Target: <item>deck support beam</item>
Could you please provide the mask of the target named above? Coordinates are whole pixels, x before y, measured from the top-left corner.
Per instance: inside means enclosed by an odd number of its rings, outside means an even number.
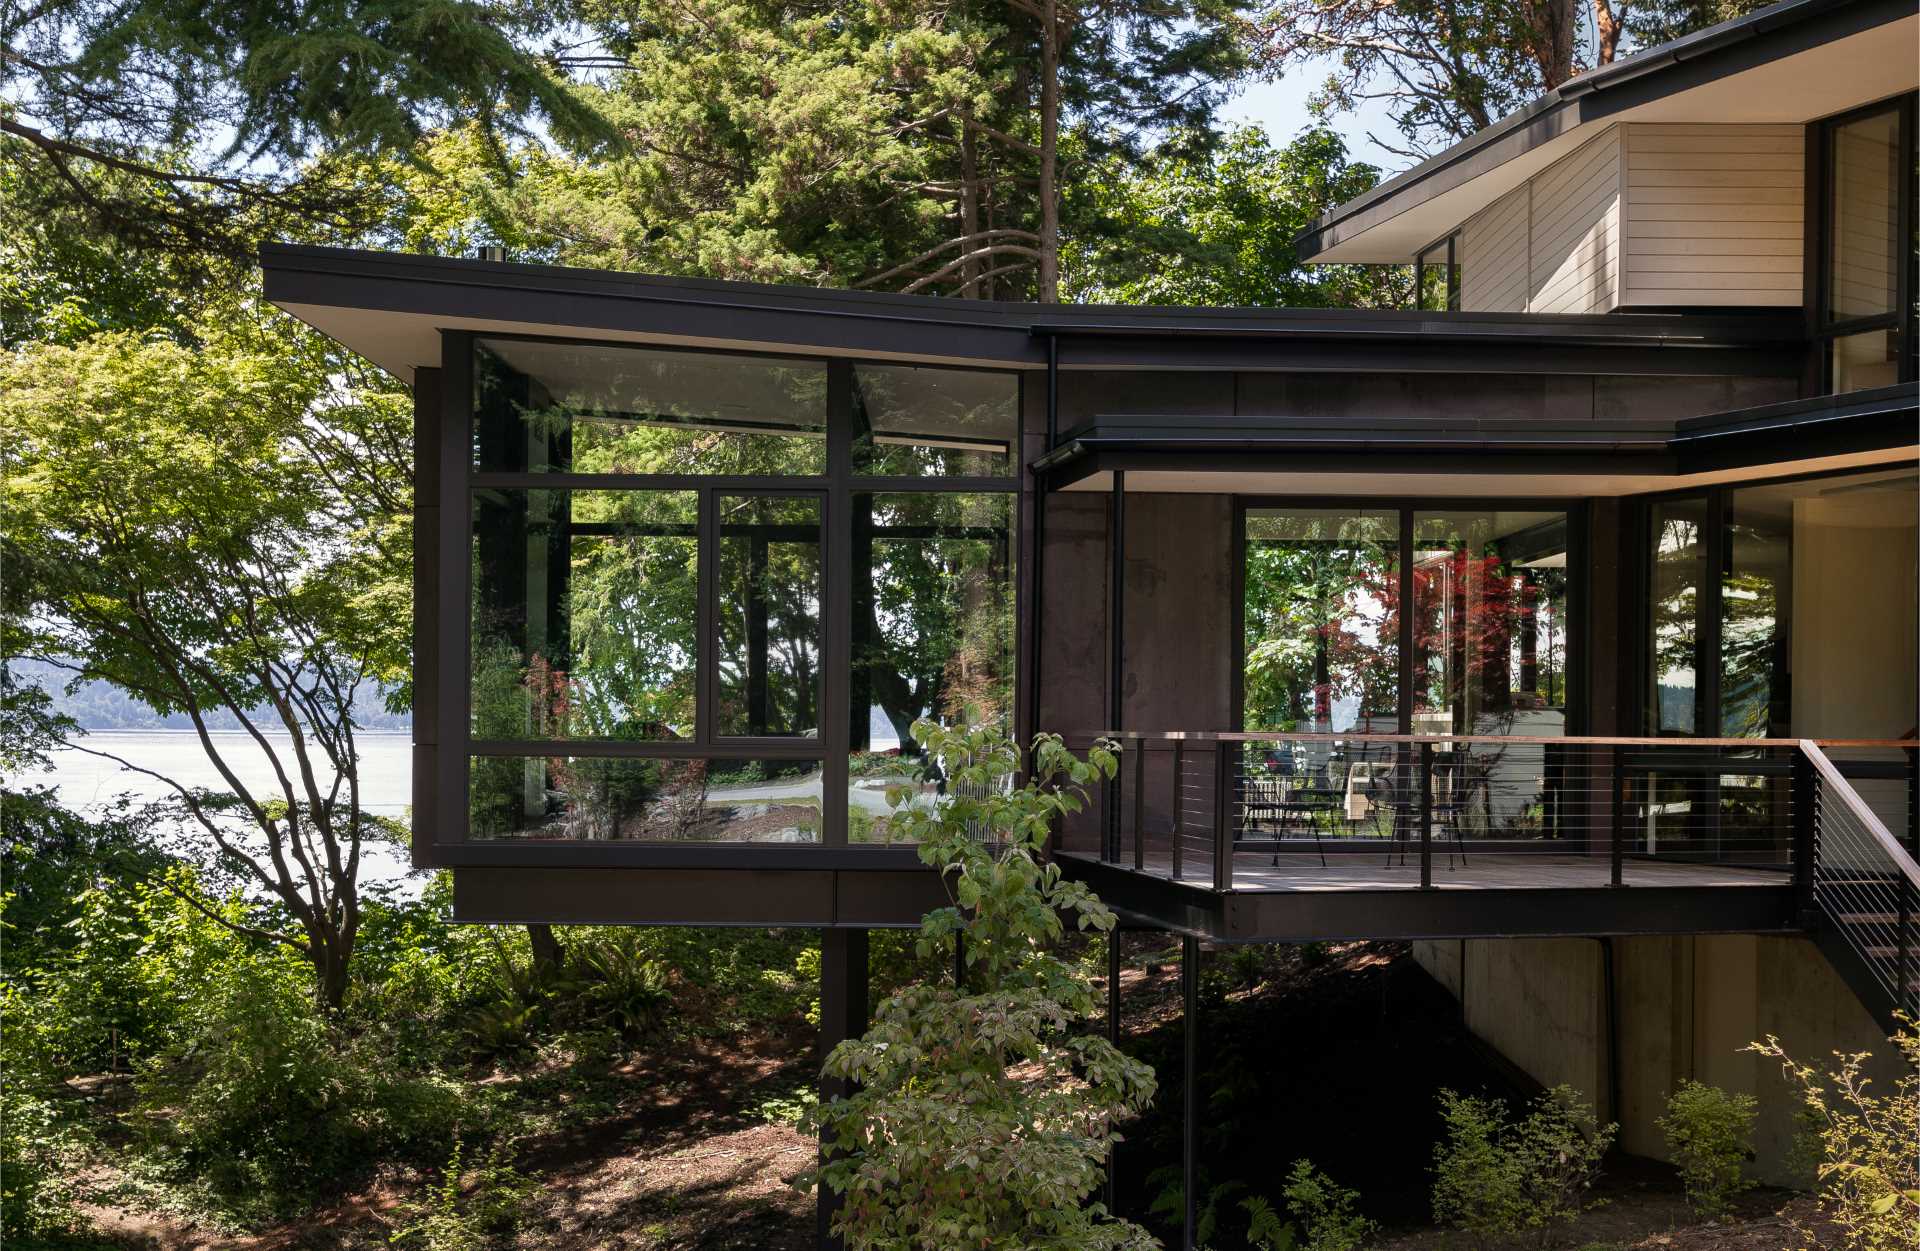
[[[821,1020],[819,1040],[819,1059],[821,1063],[838,1043],[865,1034],[869,1020],[868,933],[865,929],[828,929],[822,931],[821,992]],[[831,1231],[833,1219],[843,1200],[823,1183],[817,1191],[817,1246],[830,1251],[839,1251],[843,1244]],[[818,1085],[821,1106],[850,1092],[847,1082],[822,1076]],[[823,1163],[826,1153],[824,1143],[821,1149]]]
[[[1199,941],[1193,934],[1183,935],[1181,968],[1183,1001],[1184,1065],[1182,1127],[1183,1228],[1181,1251],[1195,1251],[1198,1213],[1198,1057],[1199,1035],[1198,1021]]]

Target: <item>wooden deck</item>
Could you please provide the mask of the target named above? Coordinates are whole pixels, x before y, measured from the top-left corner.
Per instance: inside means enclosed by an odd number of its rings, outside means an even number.
[[[1232,888],[1239,892],[1338,892],[1419,889],[1420,871],[1416,856],[1401,857],[1347,852],[1328,856],[1324,867],[1316,854],[1284,853],[1276,859],[1270,852],[1242,851],[1235,855]],[[1435,848],[1431,883],[1438,891],[1572,889],[1609,886],[1611,864],[1606,857],[1525,853],[1455,853],[1451,868],[1445,851]],[[1779,886],[1791,879],[1784,871],[1734,866],[1628,859],[1622,868],[1625,887],[1677,888]],[[1189,855],[1183,866],[1183,883],[1204,889],[1212,888],[1212,865]],[[1164,853],[1147,857],[1142,873],[1168,881],[1172,878],[1171,859]],[[1082,853],[1062,853],[1083,860],[1097,859]],[[1132,871],[1130,859],[1114,867]]]

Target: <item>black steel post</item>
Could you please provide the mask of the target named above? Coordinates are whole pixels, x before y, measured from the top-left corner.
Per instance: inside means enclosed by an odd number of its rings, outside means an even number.
[[[1138,871],[1144,869],[1144,844],[1145,740],[1134,741],[1134,791],[1132,811],[1133,829],[1133,867]]]
[[[1182,939],[1182,979],[1184,1046],[1184,1070],[1182,1126],[1183,1228],[1181,1244],[1183,1251],[1194,1251],[1196,1246],[1198,1207],[1198,1061],[1199,1027],[1198,1017],[1199,941],[1190,933]]]
[[[1108,728],[1114,732],[1125,731],[1123,683],[1124,679],[1125,509],[1125,473],[1115,470],[1112,476],[1109,547],[1109,616],[1110,664],[1108,680]],[[1121,853],[1120,784],[1117,775],[1108,781],[1107,792],[1111,802],[1107,806],[1108,853],[1103,859],[1117,863]]]
[[[1183,867],[1183,817],[1185,773],[1184,764],[1184,740],[1176,740],[1174,748],[1171,847],[1172,876],[1175,881],[1181,880]]]
[[[1421,887],[1426,890],[1432,888],[1432,855],[1431,851],[1433,807],[1432,780],[1433,756],[1433,744],[1424,740],[1419,745],[1418,761],[1419,775],[1419,793],[1421,828],[1420,833],[1420,865]]]
[[[1229,756],[1230,743],[1216,740],[1214,792],[1213,855],[1213,886],[1216,891],[1230,890],[1232,883],[1233,823],[1232,817],[1233,786]]]
[[[1622,749],[1616,746],[1612,749],[1611,770],[1611,783],[1610,886],[1623,887],[1626,806],[1625,797],[1625,761]]]
[[[1792,830],[1792,858],[1796,908],[1803,919],[1809,916],[1814,907],[1818,846],[1819,795],[1818,782],[1812,761],[1803,749],[1795,747],[1791,758],[1790,799]]]
[[[865,1034],[868,1022],[868,933],[862,929],[829,929],[822,931],[820,1058],[822,1062],[838,1043]],[[835,1251],[844,1244],[832,1231],[832,1221],[843,1200],[823,1183],[817,1192],[817,1246]],[[847,1082],[822,1076],[819,1083],[819,1097],[823,1107],[836,1097],[850,1093]],[[827,1153],[823,1142],[821,1150],[823,1164]]]

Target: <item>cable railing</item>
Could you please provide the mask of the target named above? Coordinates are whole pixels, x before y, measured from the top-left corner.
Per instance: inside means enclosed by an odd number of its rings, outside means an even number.
[[[1850,949],[1859,965],[1895,1010],[1920,1018],[1920,868],[1913,855],[1912,798],[1914,771],[1911,748],[1907,748],[1908,844],[1904,847],[1875,807],[1869,804],[1822,746],[1809,741],[1801,745],[1811,773],[1804,784],[1811,809],[1815,853],[1804,885],[1826,928]],[[1884,770],[1866,775],[1887,782]],[[1861,745],[1833,745],[1836,752]]]
[[[1811,839],[1806,761],[1798,740],[1629,738],[1463,735],[1127,732],[1103,735],[1120,743],[1123,768],[1103,799],[1098,827],[1065,847],[1135,869],[1220,890],[1367,884],[1415,886],[1526,884],[1530,868],[1540,883],[1600,880],[1611,885],[1772,880],[1795,871]],[[1911,767],[1903,762],[1846,762],[1835,771],[1875,770],[1900,810],[1892,816],[1904,827],[1910,820]],[[1852,742],[1845,747],[1896,748],[1899,744]]]

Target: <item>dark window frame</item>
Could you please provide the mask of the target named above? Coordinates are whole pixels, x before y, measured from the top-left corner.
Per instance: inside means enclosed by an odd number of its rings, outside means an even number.
[[[1244,729],[1246,672],[1245,572],[1248,511],[1270,509],[1297,509],[1395,512],[1399,519],[1397,575],[1403,604],[1410,600],[1413,588],[1414,520],[1417,513],[1487,509],[1556,512],[1566,515],[1568,557],[1566,692],[1566,735],[1585,733],[1590,715],[1587,654],[1591,556],[1589,500],[1568,497],[1235,495],[1231,579],[1231,644],[1233,651],[1230,715],[1232,726]],[[1412,614],[1400,613],[1396,733],[1411,734],[1415,675]]]
[[[1455,230],[1443,238],[1434,241],[1415,254],[1414,304],[1417,311],[1460,311],[1462,278],[1459,248],[1460,230]],[[1427,261],[1428,255],[1444,245],[1446,252],[1443,264],[1446,278],[1446,310],[1427,309],[1425,305],[1425,273],[1430,267]]]
[[[1016,500],[1009,512],[1009,551],[1022,551],[1020,452],[1028,371],[853,356],[685,346],[598,338],[443,329],[441,339],[443,383],[436,555],[439,615],[438,656],[417,656],[416,665],[436,672],[439,698],[435,775],[441,812],[434,842],[436,863],[461,864],[465,848],[536,849],[543,860],[604,859],[610,847],[643,862],[664,853],[682,862],[689,855],[723,864],[766,853],[813,855],[835,849],[865,856],[884,851],[848,843],[848,830],[852,596],[852,505],[856,493],[1003,494]],[[695,735],[691,740],[656,742],[597,739],[476,739],[471,724],[472,609],[471,558],[474,495],[483,489],[694,491],[698,502]],[[526,341],[594,348],[681,352],[696,356],[819,362],[827,369],[825,473],[785,475],[621,474],[480,470],[473,459],[474,356],[480,341]],[[632,759],[788,759],[820,762],[823,781],[820,842],[803,845],[718,841],[689,844],[652,840],[607,844],[518,837],[469,842],[470,759],[483,756],[544,758],[556,755]],[[718,500],[720,495],[814,495],[822,499],[822,661],[818,736],[811,738],[728,736],[715,732]],[[1006,476],[862,475],[852,465],[854,368],[869,363],[1012,377],[1016,423]],[[1025,608],[1017,564],[1009,579],[1018,621]],[[1021,666],[1016,655],[1012,675],[1017,703]]]
[[[1808,367],[1816,394],[1834,394],[1832,348],[1838,339],[1875,330],[1893,330],[1897,332],[1898,378],[1902,383],[1916,380],[1917,339],[1915,301],[1920,294],[1920,248],[1915,248],[1916,213],[1916,138],[1920,136],[1920,118],[1914,94],[1904,93],[1812,121],[1806,126],[1805,225],[1806,327],[1813,355]],[[1895,114],[1901,166],[1897,179],[1895,237],[1906,250],[1905,263],[1897,266],[1892,312],[1828,322],[1832,300],[1833,134],[1850,123],[1888,113]]]

